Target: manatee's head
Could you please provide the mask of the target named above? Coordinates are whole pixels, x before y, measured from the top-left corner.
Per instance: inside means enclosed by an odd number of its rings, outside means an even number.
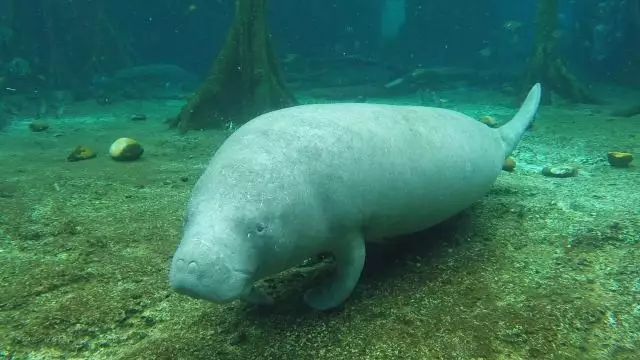
[[[170,273],[170,283],[172,288],[178,292],[193,297],[220,303],[228,302],[247,296],[257,276],[261,243],[258,238],[266,231],[266,225],[255,221],[253,217],[239,212],[205,205],[191,204],[185,222],[182,240],[173,258]]]

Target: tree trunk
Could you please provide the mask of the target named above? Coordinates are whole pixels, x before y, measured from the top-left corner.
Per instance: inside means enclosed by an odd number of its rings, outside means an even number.
[[[636,87],[640,86],[640,46],[629,46],[625,52],[625,56],[628,60],[626,63],[618,73],[618,77],[624,85],[625,84]],[[630,20],[627,37],[627,44],[636,44],[640,43],[640,0],[631,0],[627,3]],[[637,108],[640,108],[639,104]]]
[[[9,39],[0,44],[0,60],[7,62],[15,58],[22,58],[29,62],[32,72],[29,79],[15,79],[37,87],[54,87],[63,88],[84,87],[96,73],[104,73],[132,65],[132,52],[118,32],[105,12],[105,0],[83,1],[34,0],[29,2],[20,0],[8,0],[4,6],[8,11],[0,16],[0,30],[12,34]]]
[[[46,41],[48,46],[49,79],[52,85],[67,86],[70,79],[74,79],[77,83],[71,86],[84,86],[94,75],[107,73],[132,65],[132,52],[123,39],[127,39],[117,32],[105,12],[105,0],[100,0],[77,2],[60,2],[56,0],[42,0],[45,31],[48,37]]]
[[[574,75],[570,73],[565,64],[558,54],[556,44],[558,21],[558,0],[538,0],[538,5],[536,25],[535,49],[530,63],[525,85],[527,88],[533,83],[539,82],[550,91],[545,92],[545,102],[549,101],[549,93],[553,92],[570,101],[585,103],[591,103],[595,102],[595,98],[580,84]]]
[[[237,124],[243,123],[260,114],[295,104],[295,100],[285,87],[279,71],[267,28],[266,0],[236,0],[236,15],[225,44],[215,61],[209,75],[202,86],[178,115],[169,122],[183,132],[193,129],[214,128],[223,126],[230,123]]]

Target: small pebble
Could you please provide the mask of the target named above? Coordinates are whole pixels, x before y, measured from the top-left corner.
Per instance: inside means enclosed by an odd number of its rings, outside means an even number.
[[[480,122],[492,128],[497,128],[499,125],[496,119],[492,116],[484,116],[480,118]]]
[[[41,132],[45,131],[49,129],[49,125],[47,122],[40,120],[33,120],[29,125],[29,129],[33,132]]]
[[[113,103],[113,101],[110,97],[104,96],[106,97],[99,97],[95,99],[98,104],[101,105],[109,105]]]
[[[578,172],[577,167],[570,165],[559,165],[557,166],[547,166],[542,170],[542,174],[547,177],[564,178],[572,177],[577,176]]]
[[[68,161],[72,162],[89,159],[96,157],[96,152],[91,149],[87,147],[80,145],[79,145],[68,155],[67,160]]]
[[[145,121],[147,118],[148,117],[144,114],[135,114],[131,116],[130,120],[133,121]]]
[[[136,140],[128,138],[119,138],[110,146],[109,153],[111,157],[115,160],[126,161],[131,161],[136,160],[143,154],[144,150],[143,148]]]
[[[509,172],[513,172],[514,171],[516,166],[516,162],[514,158],[510,156],[505,159],[505,160],[502,167],[502,170]]]
[[[614,167],[623,168],[628,167],[633,160],[633,154],[626,152],[619,152],[616,151],[607,153],[607,159],[610,165]]]

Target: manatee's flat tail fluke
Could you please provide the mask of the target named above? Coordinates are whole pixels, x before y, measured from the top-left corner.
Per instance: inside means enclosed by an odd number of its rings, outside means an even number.
[[[541,95],[541,86],[538,82],[532,88],[516,115],[506,124],[498,129],[499,132],[504,144],[505,150],[505,157],[509,156],[519,142],[522,135],[526,130],[533,119],[540,103]]]

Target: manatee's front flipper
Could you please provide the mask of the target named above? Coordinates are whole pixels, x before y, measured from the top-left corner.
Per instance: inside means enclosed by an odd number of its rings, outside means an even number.
[[[342,247],[333,251],[336,267],[334,276],[329,283],[313,288],[306,292],[304,299],[307,304],[314,309],[325,310],[338,306],[349,296],[359,280],[364,265],[365,257],[365,244],[361,234],[351,234],[341,241]]]
[[[258,288],[257,289],[254,284],[251,289],[251,290],[243,299],[251,304],[258,305],[272,305],[274,302],[273,298],[265,293],[264,291]]]

